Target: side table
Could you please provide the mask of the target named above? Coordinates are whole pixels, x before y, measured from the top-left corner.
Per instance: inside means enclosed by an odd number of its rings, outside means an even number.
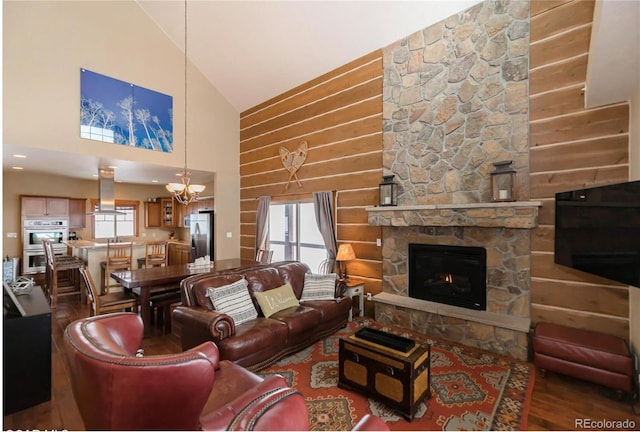
[[[359,316],[362,317],[364,316],[364,282],[355,282],[351,281],[346,284],[347,288],[346,289],[345,295],[353,299],[354,296],[359,296]],[[352,322],[352,309],[350,309],[349,312],[348,320]]]

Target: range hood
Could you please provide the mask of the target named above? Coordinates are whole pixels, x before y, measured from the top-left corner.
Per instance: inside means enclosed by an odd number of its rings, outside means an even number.
[[[124,214],[126,213],[116,211],[115,206],[115,192],[114,169],[99,169],[99,199],[97,211],[90,213],[92,215],[117,215]]]

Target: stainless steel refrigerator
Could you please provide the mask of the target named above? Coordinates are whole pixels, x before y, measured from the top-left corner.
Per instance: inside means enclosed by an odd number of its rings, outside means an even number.
[[[192,258],[192,263],[194,259],[209,255],[212,262],[214,259],[214,212],[201,212],[199,213],[193,213],[189,215],[189,224],[192,250],[195,255]]]

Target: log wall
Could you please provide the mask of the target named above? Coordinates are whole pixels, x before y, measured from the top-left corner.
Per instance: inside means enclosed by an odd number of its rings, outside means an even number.
[[[381,228],[369,226],[365,209],[378,201],[378,185],[382,179],[382,51],[377,50],[266,102],[241,113],[240,173],[241,177],[241,256],[248,259],[254,256],[257,198],[266,194],[276,199],[295,199],[302,194],[328,190],[335,191],[337,200],[337,231],[338,243],[349,243],[353,245],[357,260],[347,264],[349,273],[353,280],[364,280],[366,291],[375,294],[381,290],[381,248],[376,245],[376,240],[381,237]],[[279,154],[281,145],[294,152],[305,139],[309,148],[306,160],[297,172],[302,188],[293,180],[285,190],[290,173],[282,166]]]
[[[628,151],[629,105],[624,103],[589,109],[584,109],[584,93],[594,2],[590,0],[555,0],[551,1],[532,1],[531,7],[530,76],[530,153],[531,199],[543,201],[539,219],[540,226],[532,232],[532,323],[546,321],[610,333],[627,339],[629,334],[628,288],[605,279],[554,264],[554,219],[555,193],[570,190],[628,181],[629,156]]]

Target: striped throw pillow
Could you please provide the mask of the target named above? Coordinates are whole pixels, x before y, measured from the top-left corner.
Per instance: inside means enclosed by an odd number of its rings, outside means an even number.
[[[300,302],[320,300],[335,300],[335,284],[338,276],[334,273],[322,275],[306,273],[304,284]]]
[[[235,325],[257,318],[257,312],[248,291],[246,279],[242,279],[231,284],[225,286],[213,288],[208,288],[206,295],[211,299],[213,305],[218,312],[229,315],[234,321]]]

